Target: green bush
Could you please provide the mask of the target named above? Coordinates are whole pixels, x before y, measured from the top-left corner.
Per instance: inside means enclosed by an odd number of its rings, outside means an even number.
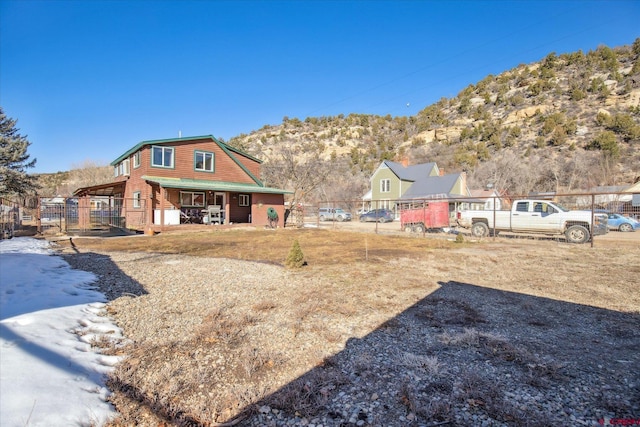
[[[285,263],[286,267],[291,268],[300,268],[307,264],[304,260],[304,256],[298,241],[296,238],[290,250],[287,258]]]
[[[588,144],[586,148],[592,150],[600,150],[610,157],[614,158],[618,158],[620,154],[620,149],[615,133],[611,131],[604,131],[599,134]]]

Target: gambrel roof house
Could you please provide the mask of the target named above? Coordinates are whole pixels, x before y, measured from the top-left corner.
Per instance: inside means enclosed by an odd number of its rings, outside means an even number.
[[[142,141],[125,152],[113,161],[115,180],[111,183],[77,189],[74,195],[86,198],[105,197],[113,199],[111,203],[117,209],[127,228],[145,229],[150,227],[154,229],[182,223],[249,223],[257,225],[274,225],[267,214],[277,214],[281,225],[284,218],[284,195],[291,192],[281,189],[266,187],[259,178],[261,160],[226,144],[211,135],[158,140]]]

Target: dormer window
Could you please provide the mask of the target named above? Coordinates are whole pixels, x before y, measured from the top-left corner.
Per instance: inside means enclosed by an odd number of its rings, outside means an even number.
[[[174,153],[175,151],[173,147],[153,146],[152,149],[152,156],[151,167],[174,168]]]
[[[130,174],[130,163],[129,159],[125,159],[114,167],[114,175],[115,177],[122,176],[129,176]]]
[[[137,168],[140,166],[141,162],[141,153],[142,152],[138,151],[132,156],[133,160],[133,168]]]
[[[120,163],[120,175],[130,176],[130,160],[128,159],[124,160]]]
[[[214,153],[210,152],[199,151],[195,151],[194,156],[194,169],[197,171],[214,172]]]

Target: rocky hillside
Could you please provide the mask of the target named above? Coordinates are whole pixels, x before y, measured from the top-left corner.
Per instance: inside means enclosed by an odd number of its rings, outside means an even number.
[[[640,175],[640,37],[632,45],[613,48],[602,46],[593,51],[561,54],[551,53],[537,63],[522,65],[496,76],[491,75],[465,88],[454,98],[441,100],[426,107],[415,116],[401,117],[354,114],[330,117],[284,118],[282,124],[265,126],[258,130],[232,138],[228,143],[265,160],[264,169],[266,183],[296,189],[296,198],[315,200],[360,198],[369,186],[368,177],[382,160],[407,161],[412,164],[435,160],[446,173],[464,171],[468,172],[470,187],[481,187],[489,183],[515,194],[524,194],[530,191],[574,191],[600,185],[633,183]]]

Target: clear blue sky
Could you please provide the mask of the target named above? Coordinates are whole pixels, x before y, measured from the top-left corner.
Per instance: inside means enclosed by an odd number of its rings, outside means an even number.
[[[535,1],[208,1],[146,0],[130,1],[0,0],[0,103],[6,115],[18,120],[17,128],[32,142],[28,152],[38,163],[30,172],[66,171],[89,160],[106,165],[139,141],[211,134],[225,140],[270,125],[280,124],[284,116],[300,118],[356,113],[399,116],[412,115],[441,98],[454,96],[468,85],[521,64],[538,61],[551,52],[561,53],[631,44],[640,34],[640,1],[609,0]]]

